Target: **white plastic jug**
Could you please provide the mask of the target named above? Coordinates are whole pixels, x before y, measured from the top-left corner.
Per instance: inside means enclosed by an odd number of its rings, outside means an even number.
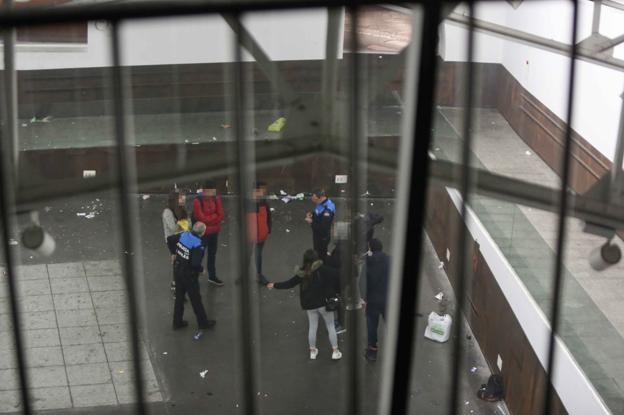
[[[440,315],[435,312],[430,312],[428,319],[428,324],[425,331],[425,337],[432,340],[442,343],[445,342],[449,339],[451,332],[452,320],[451,316],[447,314],[443,315]]]

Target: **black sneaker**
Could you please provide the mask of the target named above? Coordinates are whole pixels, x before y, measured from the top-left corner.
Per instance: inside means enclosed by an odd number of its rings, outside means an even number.
[[[180,321],[182,322],[176,323],[174,322],[172,326],[173,330],[176,330],[187,327],[188,326],[188,322],[185,320]]]
[[[212,277],[214,278],[208,278],[208,282],[218,286],[223,286],[224,284],[224,282],[217,277]]]
[[[366,349],[364,357],[369,361],[375,361],[377,360],[377,356],[378,350],[374,349],[371,349],[370,347]]]
[[[346,332],[347,330],[337,321],[335,321],[335,328],[336,334],[342,334]]]
[[[207,320],[205,324],[199,327],[201,331],[202,330],[205,329],[209,329],[213,328],[216,324],[216,320]]]

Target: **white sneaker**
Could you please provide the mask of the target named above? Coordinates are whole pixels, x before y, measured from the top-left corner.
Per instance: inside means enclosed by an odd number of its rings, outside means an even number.
[[[310,349],[310,358],[311,360],[315,360],[317,357],[318,353],[318,349],[314,348],[315,349]]]
[[[338,360],[342,358],[342,354],[339,349],[334,349],[332,355],[332,360]]]

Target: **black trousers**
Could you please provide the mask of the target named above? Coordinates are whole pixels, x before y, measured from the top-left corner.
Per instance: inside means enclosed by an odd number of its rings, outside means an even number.
[[[330,241],[330,235],[319,235],[313,232],[313,248],[317,253],[320,259],[324,261],[327,256],[328,248]]]
[[[218,232],[211,234],[206,234],[202,239],[205,246],[206,264],[206,268],[209,278],[213,278],[217,277],[216,270],[216,256],[218,245]]]
[[[198,276],[186,275],[179,275],[182,273],[175,273],[174,276],[176,284],[175,289],[175,296],[173,320],[173,325],[180,325],[183,319],[184,309],[184,300],[185,296],[187,294],[197,320],[198,328],[207,328],[208,320],[201,298],[199,286]]]

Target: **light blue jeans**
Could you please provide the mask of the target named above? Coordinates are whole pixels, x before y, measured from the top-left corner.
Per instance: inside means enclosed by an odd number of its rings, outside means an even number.
[[[316,348],[316,338],[318,327],[319,316],[323,317],[328,333],[330,342],[333,349],[337,348],[337,336],[334,323],[334,313],[326,310],[324,306],[319,308],[311,310],[306,310],[309,322],[309,328],[308,339],[310,348]]]

